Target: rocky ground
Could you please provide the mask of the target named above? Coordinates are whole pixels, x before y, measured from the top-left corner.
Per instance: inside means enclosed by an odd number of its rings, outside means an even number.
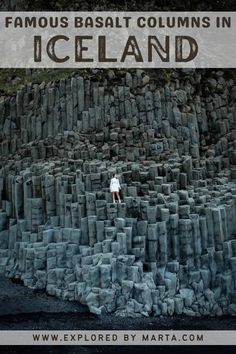
[[[64,330],[113,329],[121,330],[122,329],[145,329],[149,330],[164,329],[168,330],[172,329],[201,330],[234,330],[236,327],[236,317],[223,317],[220,319],[212,317],[196,318],[184,317],[180,316],[178,317],[140,318],[136,319],[115,317],[111,315],[99,317],[89,313],[86,307],[81,305],[77,302],[62,301],[53,297],[48,296],[40,292],[36,292],[1,276],[0,281],[0,330],[8,330],[47,329],[51,330],[56,329]],[[44,347],[44,351],[50,353],[114,353],[114,347],[81,347],[71,346],[69,347]],[[168,352],[177,352],[177,347],[158,347],[116,347],[115,352],[120,353],[133,352],[138,353],[153,353],[157,351],[161,353]],[[32,347],[21,348],[17,347],[0,347],[0,353],[16,353],[20,352],[32,353]],[[223,348],[219,347],[207,347],[207,353],[221,353]],[[190,347],[181,347],[181,353],[189,353]],[[198,353],[200,348],[191,346],[191,353]],[[43,348],[38,346],[34,348],[33,352],[40,353]],[[229,347],[226,351],[233,352],[233,348]],[[206,349],[201,347],[201,351]]]

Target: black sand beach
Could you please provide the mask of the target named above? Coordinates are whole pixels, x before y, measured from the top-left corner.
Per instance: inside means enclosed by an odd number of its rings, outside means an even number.
[[[166,330],[175,329],[198,330],[234,330],[236,327],[236,317],[226,317],[214,318],[216,317],[193,318],[184,316],[166,317],[155,317],[133,319],[129,318],[122,318],[111,315],[102,316],[97,316],[89,313],[87,307],[75,302],[63,301],[47,295],[41,292],[36,292],[23,286],[21,283],[0,276],[0,330],[30,330],[34,329],[41,330],[122,330],[140,330],[144,329],[149,330]],[[0,349],[0,353],[17,353],[21,352],[28,353],[39,353],[43,352],[52,353],[128,353],[174,353],[181,351],[183,353],[196,353],[203,352],[218,354],[226,350],[226,347],[207,347],[187,346],[183,347],[157,346],[128,347],[121,346],[117,347],[105,346],[92,347],[86,346],[62,346],[58,347],[54,346],[16,347],[2,347]],[[227,347],[227,353],[233,352],[235,348],[231,347]]]

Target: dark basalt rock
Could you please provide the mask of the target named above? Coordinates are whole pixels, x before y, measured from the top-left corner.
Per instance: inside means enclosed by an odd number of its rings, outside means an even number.
[[[120,316],[176,315],[210,315],[235,314],[236,224],[236,164],[235,153],[236,131],[236,114],[234,96],[235,78],[224,78],[224,73],[216,71],[212,75],[214,82],[203,77],[199,71],[193,71],[189,80],[189,73],[175,71],[166,86],[160,86],[147,71],[133,70],[120,79],[120,85],[115,85],[112,80],[96,81],[96,73],[91,80],[78,75],[51,85],[29,85],[18,91],[16,96],[1,98],[0,107],[0,270],[8,277],[22,280],[24,285],[70,301],[75,300],[88,305],[92,313],[116,312]],[[113,172],[118,173],[122,189],[122,203],[113,204],[108,185]],[[195,81],[201,85],[201,92],[195,92]],[[209,93],[208,97],[202,94],[208,87]],[[217,90],[218,84],[224,89]]]

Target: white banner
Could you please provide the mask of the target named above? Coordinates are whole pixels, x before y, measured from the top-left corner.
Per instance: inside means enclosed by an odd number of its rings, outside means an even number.
[[[7,68],[157,68],[236,68],[236,12],[231,12],[0,12],[0,68]]]
[[[159,331],[129,331],[104,331],[106,330],[98,331],[89,330],[83,331],[63,331],[59,330],[47,331],[29,330],[27,331],[21,330],[19,331],[0,331],[0,345],[84,345],[107,345],[111,346],[120,345],[236,345],[236,331],[185,331],[181,330]]]

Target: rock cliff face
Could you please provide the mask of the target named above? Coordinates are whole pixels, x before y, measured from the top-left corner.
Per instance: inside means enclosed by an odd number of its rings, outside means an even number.
[[[92,312],[99,314],[105,311],[125,316],[186,314],[191,315],[209,315],[236,314],[236,109],[235,105],[236,91],[234,78],[226,78],[222,71],[213,72],[210,77],[203,76],[203,71],[171,72],[169,83],[162,87],[152,74],[138,70],[129,72],[117,84],[115,72],[109,72],[108,78],[97,82],[95,74],[90,80],[79,76],[53,84],[29,85],[18,91],[16,97],[2,97],[0,104],[0,269],[8,277],[21,278],[26,286],[40,289],[66,300],[76,300],[88,305]],[[113,204],[108,185],[113,172],[118,173],[122,187],[122,203]]]

